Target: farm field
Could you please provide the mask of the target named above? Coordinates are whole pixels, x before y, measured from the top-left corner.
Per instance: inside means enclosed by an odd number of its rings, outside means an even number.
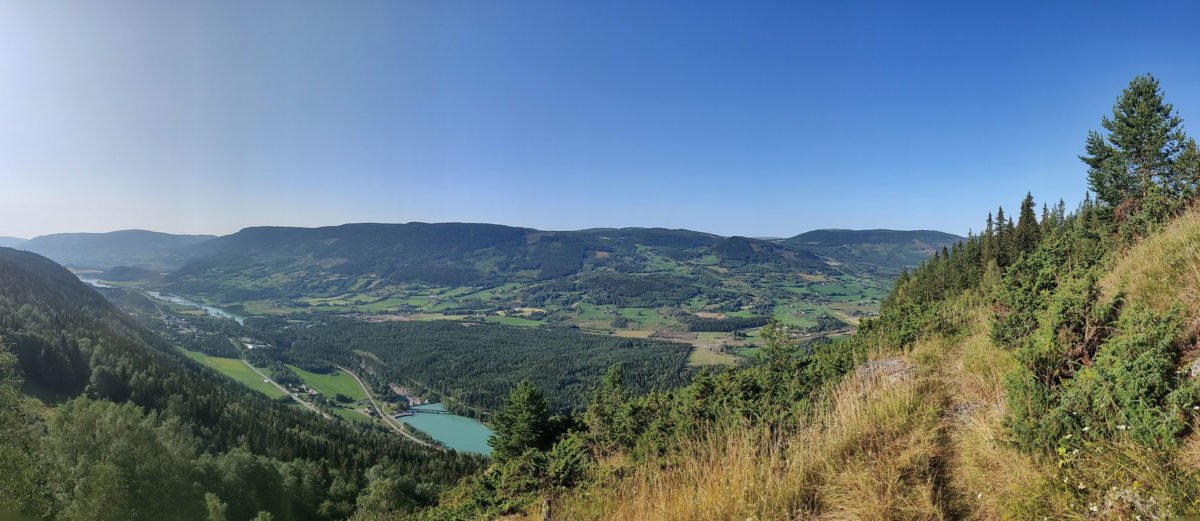
[[[327,374],[310,372],[289,364],[287,367],[293,371],[305,384],[331,399],[339,393],[356,401],[367,399],[362,390],[351,376],[341,371],[335,370]]]
[[[376,420],[357,411],[350,408],[339,406],[335,406],[331,408],[333,413],[337,416],[351,421],[367,423],[374,423]],[[357,404],[351,406],[356,408]]]
[[[272,398],[277,398],[285,396],[283,392],[269,383],[263,381],[262,377],[245,365],[241,359],[213,357],[197,352],[179,348],[179,350],[189,357],[243,384]]]
[[[688,360],[688,365],[694,367],[708,365],[736,365],[738,361],[741,357],[732,354],[724,353],[702,348],[694,348],[689,355]]]

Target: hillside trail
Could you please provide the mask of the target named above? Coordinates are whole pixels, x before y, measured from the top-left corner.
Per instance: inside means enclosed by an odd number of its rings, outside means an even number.
[[[1003,495],[1014,476],[997,476],[1011,466],[1019,470],[1025,458],[1003,442],[1001,421],[1006,411],[1003,383],[1003,377],[1011,363],[1011,355],[992,345],[984,326],[977,325],[971,333],[953,338],[935,338],[923,341],[904,357],[916,366],[919,377],[925,381],[926,401],[939,409],[934,454],[929,460],[928,476],[932,478],[933,502],[938,508],[941,520],[986,520],[1003,518]]]

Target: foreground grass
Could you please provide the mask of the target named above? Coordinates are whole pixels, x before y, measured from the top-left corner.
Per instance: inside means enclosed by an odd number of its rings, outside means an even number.
[[[847,376],[823,401],[807,421],[791,432],[773,433],[762,427],[722,427],[690,442],[669,465],[649,464],[625,470],[618,458],[607,464],[610,474],[626,476],[599,480],[594,486],[563,500],[555,519],[656,520],[722,520],[875,519],[879,520],[1000,519],[1070,518],[1070,499],[1062,494],[1055,469],[1016,451],[1004,438],[1004,377],[1016,361],[988,341],[986,307],[979,303],[964,302],[961,320],[968,325],[960,336],[922,340],[910,353],[887,360],[894,365],[911,369],[891,373],[861,369]]]
[[[1177,305],[1181,306],[1193,320],[1200,318],[1200,211],[1193,210],[1174,220],[1161,231],[1147,238],[1121,256],[1102,280],[1106,296],[1110,298],[1120,291],[1127,294],[1129,298],[1149,306],[1159,312],[1165,312]]]
[[[660,520],[687,520],[806,519],[820,516],[843,519],[946,519],[940,473],[939,415],[946,395],[935,380],[920,375],[896,380],[879,374],[847,378],[805,425],[790,433],[773,433],[762,427],[724,427],[690,442],[665,470],[653,465],[637,467],[629,478],[603,483],[563,503],[563,519]]]

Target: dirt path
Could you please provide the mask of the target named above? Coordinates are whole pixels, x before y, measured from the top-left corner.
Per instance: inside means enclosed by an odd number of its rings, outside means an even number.
[[[332,417],[308,402],[303,400],[298,396],[266,375],[247,361],[242,359],[243,363],[268,382],[305,407],[327,419],[333,420]]]
[[[412,441],[423,446],[428,447],[442,449],[442,447],[431,444],[412,435],[404,428],[402,424],[384,412],[384,410],[375,399],[371,391],[359,377],[357,374],[342,366],[335,366],[350,375],[359,385],[368,399],[379,415],[380,419],[398,433]]]
[[[929,472],[934,490],[933,502],[938,507],[942,519],[997,519],[1005,517],[1001,505],[993,500],[999,493],[1000,484],[990,479],[984,481],[965,479],[968,475],[983,476],[996,470],[979,464],[997,457],[1022,458],[1000,445],[978,444],[980,432],[991,434],[999,424],[1003,409],[1003,371],[995,370],[990,372],[966,367],[966,350],[973,349],[975,366],[1003,355],[989,341],[984,324],[976,324],[976,330],[959,336],[926,340],[919,356],[911,356],[931,385],[927,400],[938,405],[939,417],[934,438],[937,450],[929,462]]]

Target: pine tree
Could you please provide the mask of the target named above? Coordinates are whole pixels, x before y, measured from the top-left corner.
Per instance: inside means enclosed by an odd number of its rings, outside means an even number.
[[[631,424],[632,419],[628,413],[627,405],[630,399],[630,393],[624,385],[623,370],[621,364],[613,364],[603,377],[600,386],[593,395],[584,416],[584,421],[588,428],[590,436],[596,445],[606,450],[629,444],[637,427]]]
[[[1182,122],[1171,104],[1165,102],[1158,80],[1149,75],[1135,77],[1114,103],[1111,117],[1103,117],[1100,124],[1108,134],[1090,131],[1085,144],[1086,155],[1079,157],[1088,167],[1089,187],[1095,192],[1098,202],[1116,212],[1115,217],[1122,219],[1137,211],[1146,200],[1160,192],[1168,199],[1177,199],[1193,191],[1195,180],[1180,170],[1179,159],[1190,141],[1183,131]]]
[[[496,461],[501,462],[517,457],[530,449],[547,450],[553,443],[548,400],[529,380],[523,380],[514,387],[503,407],[493,417],[494,434],[489,438],[488,443],[493,450],[492,456]]]

